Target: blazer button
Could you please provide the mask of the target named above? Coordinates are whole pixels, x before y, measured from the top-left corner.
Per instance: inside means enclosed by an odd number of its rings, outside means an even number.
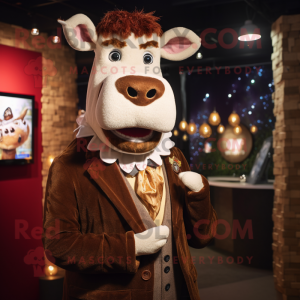
[[[168,255],[167,254],[164,258],[165,262],[168,262],[170,260],[170,256]]]
[[[169,273],[170,269],[170,267],[168,266],[164,268],[164,272],[167,273]]]
[[[168,291],[170,288],[170,284],[168,284],[165,286],[165,290]]]
[[[148,270],[144,270],[142,273],[142,279],[146,281],[150,279],[151,277],[151,272]]]

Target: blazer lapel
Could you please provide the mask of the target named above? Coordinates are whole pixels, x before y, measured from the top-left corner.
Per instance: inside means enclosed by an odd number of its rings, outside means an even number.
[[[127,222],[135,233],[139,233],[144,231],[146,229],[141,218],[139,214],[121,173],[121,171],[116,162],[110,165],[104,163],[98,158],[93,158],[92,162],[87,169],[88,173],[90,174],[93,179],[99,186],[111,201]]]
[[[183,184],[176,173],[173,170],[172,166],[169,161],[169,156],[167,156],[163,158],[167,175],[167,179],[169,183],[170,197],[172,205],[172,220],[173,228],[176,228],[176,226],[180,217],[183,213],[183,207],[184,203],[181,203],[184,201],[185,197],[185,188]]]

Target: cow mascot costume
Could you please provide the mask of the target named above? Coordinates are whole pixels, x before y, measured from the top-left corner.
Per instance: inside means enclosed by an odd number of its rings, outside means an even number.
[[[43,240],[46,251],[52,255],[56,265],[66,270],[63,299],[110,300],[127,300],[200,299],[197,283],[197,273],[188,247],[203,248],[214,236],[216,215],[210,201],[209,185],[206,179],[198,173],[191,172],[184,156],[170,139],[176,116],[175,98],[170,85],[162,76],[160,69],[160,57],[176,61],[187,59],[200,48],[200,38],[190,30],[180,27],[171,29],[163,33],[153,13],[117,11],[107,12],[96,28],[88,16],[77,14],[66,21],[58,20],[62,25],[67,42],[76,50],[96,52],[88,86],[85,114],[77,119],[79,126],[76,138],[52,164],[49,173],[45,198],[44,229],[46,233],[51,228],[59,228],[53,235],[45,234]]]

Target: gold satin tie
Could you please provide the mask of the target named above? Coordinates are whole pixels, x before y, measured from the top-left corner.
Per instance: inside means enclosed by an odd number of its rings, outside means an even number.
[[[163,193],[163,187],[164,181],[162,171],[162,167],[160,166],[154,168],[147,166],[145,170],[139,171],[135,183],[135,189],[136,193],[140,198],[149,212],[151,218],[154,220],[159,212],[161,204]]]

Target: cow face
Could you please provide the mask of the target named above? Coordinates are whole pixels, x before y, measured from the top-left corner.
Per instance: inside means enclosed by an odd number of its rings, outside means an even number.
[[[63,26],[64,33],[70,46],[79,51],[95,51],[94,63],[92,68],[88,86],[85,120],[92,128],[100,139],[110,147],[120,152],[131,153],[145,153],[154,149],[161,139],[163,134],[173,130],[176,118],[176,111],[174,95],[171,86],[162,76],[160,68],[160,57],[172,60],[181,60],[187,58],[196,52],[200,46],[200,38],[190,30],[183,28],[174,28],[162,34],[145,32],[145,34],[141,33],[131,32],[124,39],[124,35],[114,32],[103,34],[97,29],[97,33],[94,25],[89,18],[81,14],[74,16],[66,21],[58,20]]]
[[[0,148],[6,150],[11,150],[15,149],[23,144],[28,138],[30,131],[29,126],[24,118],[26,118],[25,117],[27,113],[27,109],[24,109],[20,116],[14,119],[12,118],[8,119],[8,121],[3,121],[1,125],[0,126]],[[6,115],[12,116],[12,113],[10,107],[8,111],[7,109],[5,112],[10,111],[10,113]]]

